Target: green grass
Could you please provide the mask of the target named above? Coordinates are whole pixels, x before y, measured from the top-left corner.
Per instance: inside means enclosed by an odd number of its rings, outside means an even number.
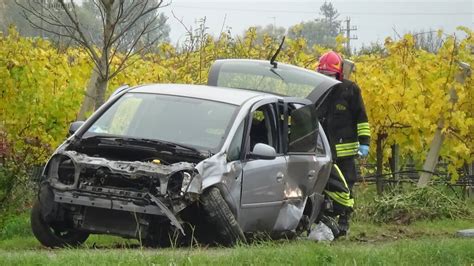
[[[138,241],[103,235],[92,235],[82,247],[75,249],[49,249],[42,247],[32,235],[29,223],[29,213],[8,216],[0,229],[0,265],[116,265],[120,264],[147,265],[285,265],[469,265],[474,266],[474,238],[459,238],[455,236],[457,230],[474,228],[474,218],[454,219],[420,220],[407,225],[376,223],[370,222],[370,217],[357,216],[364,210],[356,209],[356,214],[352,223],[350,237],[329,243],[320,243],[304,240],[261,242],[250,245],[244,245],[233,248],[221,248],[195,247],[168,249],[149,249],[141,248]],[[373,191],[359,188],[357,196],[360,208],[364,206],[373,199]],[[471,200],[468,206],[474,207]]]
[[[203,265],[233,265],[237,264],[252,265],[356,265],[466,265],[474,263],[473,239],[459,239],[451,238],[441,239],[425,238],[414,240],[402,240],[394,242],[363,244],[356,242],[338,241],[330,245],[301,240],[297,241],[266,242],[262,244],[232,248],[197,248],[175,249],[142,249],[138,248],[130,249],[91,248],[50,250],[46,249],[28,250],[0,251],[0,265],[85,265],[89,264],[112,265],[124,264],[143,265]]]
[[[474,228],[474,220],[454,220],[444,219],[446,220],[422,221],[415,222],[409,225],[383,224],[379,224],[358,222],[353,224],[351,228],[350,240],[355,241],[367,242],[390,241],[405,239],[414,239],[426,237],[434,237],[439,238],[448,237],[454,237],[457,231],[463,229]]]
[[[354,190],[355,194],[355,215],[353,215],[353,220],[361,222],[373,222],[386,223],[409,224],[418,221],[428,221],[436,219],[474,219],[474,198],[462,198],[460,191],[442,185],[426,187],[422,189],[418,189],[412,186],[402,188],[399,186],[391,189],[387,188],[385,192],[381,197],[377,195],[374,187],[361,183],[356,186]]]
[[[472,265],[474,261],[474,238],[455,238],[456,231],[474,227],[473,220],[450,220],[420,221],[409,225],[354,223],[351,229],[351,237],[330,243],[319,243],[303,240],[264,242],[251,245],[244,245],[233,248],[217,248],[197,247],[161,249],[149,249],[141,248],[136,240],[128,240],[117,237],[98,235],[92,235],[82,247],[75,249],[57,249],[53,250],[42,247],[32,235],[25,233],[25,217],[20,216],[16,218],[18,228],[8,224],[10,230],[19,231],[19,235],[6,234],[0,242],[0,265],[82,265],[86,264],[115,265],[119,264],[160,265],[200,265],[204,264],[229,265],[332,265]]]
[[[5,220],[1,229],[0,227],[0,240],[7,239],[14,237],[23,237],[32,236],[30,225],[30,217],[29,212],[25,212],[15,216],[11,214]]]

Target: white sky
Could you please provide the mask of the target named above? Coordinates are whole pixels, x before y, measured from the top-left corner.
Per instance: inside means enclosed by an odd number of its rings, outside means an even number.
[[[388,1],[382,0],[363,1],[357,0],[337,0],[331,1],[340,14],[339,19],[351,18],[351,24],[359,29],[354,34],[359,38],[351,43],[353,47],[359,47],[363,43],[367,44],[371,42],[382,41],[386,36],[395,36],[395,31],[401,34],[411,31],[416,31],[434,29],[443,29],[448,33],[454,32],[456,27],[461,25],[474,28],[474,0],[442,0],[432,1],[420,0],[412,1],[406,0],[402,1],[392,0]],[[170,6],[161,9],[169,18],[168,22],[171,27],[170,37],[173,43],[184,40],[185,31],[183,27],[173,16],[171,10],[177,17],[182,19],[185,25],[196,27],[195,21],[200,18],[206,17],[209,32],[215,35],[219,35],[225,18],[225,26],[231,27],[233,34],[240,34],[250,26],[273,24],[287,28],[300,22],[311,20],[319,16],[319,8],[325,1],[283,0],[243,0],[239,1],[231,0],[210,1],[172,0]]]

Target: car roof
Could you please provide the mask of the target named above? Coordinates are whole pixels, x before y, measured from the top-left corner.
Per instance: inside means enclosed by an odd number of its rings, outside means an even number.
[[[240,106],[249,99],[259,96],[266,96],[281,97],[279,95],[258,91],[221,87],[203,85],[183,84],[148,84],[131,88],[130,92],[160,94],[196,98],[227,103]]]

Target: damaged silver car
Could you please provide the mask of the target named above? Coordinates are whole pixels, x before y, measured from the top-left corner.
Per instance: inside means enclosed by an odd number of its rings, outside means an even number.
[[[328,141],[317,120],[317,106],[337,81],[304,69],[274,62],[251,60],[217,60],[211,69],[208,86],[167,84],[158,84],[121,88],[85,122],[74,122],[70,129],[71,136],[57,149],[47,164],[43,173],[37,200],[32,210],[31,221],[33,233],[42,244],[49,247],[75,246],[83,243],[90,234],[108,234],[138,239],[146,246],[163,246],[194,241],[232,245],[240,241],[244,242],[262,233],[276,238],[299,235],[318,219],[324,197],[323,193],[331,168],[331,156]]]

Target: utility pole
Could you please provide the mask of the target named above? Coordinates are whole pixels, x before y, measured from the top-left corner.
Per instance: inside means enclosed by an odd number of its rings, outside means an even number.
[[[351,21],[350,17],[346,17],[345,21],[346,23],[346,28],[341,29],[341,31],[345,31],[346,39],[347,39],[346,46],[346,52],[349,57],[351,54],[351,50],[350,41],[352,40],[356,40],[359,38],[355,35],[351,35],[351,31],[357,31],[357,26],[352,26],[350,25]]]
[[[274,16],[273,17],[269,17],[269,18],[273,19],[273,28],[272,33],[274,38],[276,38],[276,17]]]
[[[41,18],[40,23],[40,35],[43,40],[44,38],[43,23],[43,21]],[[41,0],[41,17],[43,17],[44,5],[44,0]]]

